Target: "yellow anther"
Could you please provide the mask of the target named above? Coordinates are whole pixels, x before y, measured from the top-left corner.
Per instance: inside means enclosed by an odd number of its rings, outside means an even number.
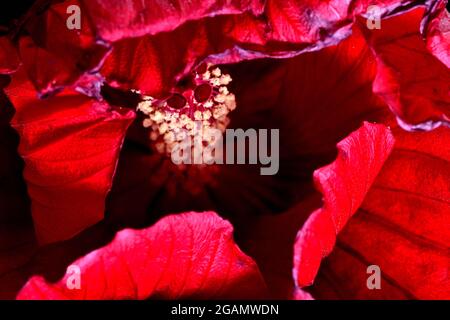
[[[147,120],[146,118],[143,122],[143,126],[146,128],[148,128],[152,126],[153,122],[152,120],[147,118]]]
[[[226,99],[227,96],[223,94],[219,94],[213,99],[217,102],[220,103],[224,103]]]
[[[167,132],[168,128],[168,124],[164,122],[159,126],[159,131],[160,135],[162,135]]]
[[[164,114],[159,111],[157,111],[149,117],[155,122],[159,124],[160,123],[164,120]]]
[[[213,107],[214,103],[212,100],[209,100],[207,101],[202,105],[206,108],[210,108]]]
[[[209,120],[211,118],[212,114],[210,110],[207,110],[203,112],[203,119],[205,120]]]
[[[143,101],[139,103],[137,109],[143,113],[147,115],[149,115],[154,109],[152,107],[152,102],[150,101]]]
[[[209,71],[205,72],[202,76],[202,79],[206,81],[209,80],[210,80],[211,76],[211,73]]]
[[[194,122],[192,121],[188,121],[185,125],[186,129],[189,130],[193,129],[194,127]]]
[[[232,80],[231,76],[227,74],[220,76],[220,84],[225,86],[229,84]]]
[[[227,108],[223,105],[219,105],[214,109],[213,113],[213,117],[216,119],[218,119],[222,117],[228,113]]]
[[[174,142],[175,140],[175,134],[172,132],[167,132],[164,136],[164,138],[165,142],[169,144]]]
[[[194,119],[197,121],[202,120],[203,116],[202,118],[202,112],[197,110],[198,111],[195,111],[194,115]]]
[[[212,72],[212,75],[215,77],[220,77],[221,75],[222,74],[220,69],[219,68],[215,68]]]
[[[214,78],[210,79],[210,82],[213,86],[218,87],[220,86],[220,79],[218,78]]]
[[[228,88],[224,86],[221,86],[219,89],[219,91],[221,94],[228,95],[229,93]]]

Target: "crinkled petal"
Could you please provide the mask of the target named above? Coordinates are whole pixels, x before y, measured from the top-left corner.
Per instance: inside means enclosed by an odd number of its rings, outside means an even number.
[[[377,58],[378,71],[373,90],[384,99],[391,109],[399,118],[399,122],[404,128],[429,130],[443,123],[449,124],[450,118],[450,69],[427,49],[426,43],[420,33],[420,23],[425,10],[420,8],[412,11],[383,21],[381,30],[368,30],[363,23],[362,29],[367,39],[369,44]]]
[[[222,219],[212,212],[188,213],[166,217],[152,227],[141,230],[126,230],[119,232],[113,241],[106,246],[97,250],[74,262],[71,266],[79,268],[80,274],[80,289],[69,289],[67,285],[73,275],[70,271],[58,282],[54,284],[47,283],[42,277],[33,277],[24,287],[18,295],[18,299],[157,299],[177,299],[196,298],[219,299],[259,298],[264,297],[266,291],[265,286],[256,264],[237,247],[232,238],[233,229],[230,223]]]
[[[349,222],[338,237],[334,251],[324,262],[311,290],[315,298],[376,299],[450,299],[450,234],[449,230],[450,202],[450,129],[443,127],[430,132],[418,133],[408,133],[399,128],[392,129],[397,143],[381,172],[373,184],[358,212]],[[368,271],[368,267],[373,265],[380,267],[380,289],[368,290],[367,281],[374,271]]]
[[[230,128],[280,128],[280,147],[279,172],[272,176],[261,176],[259,166],[231,165],[206,166],[187,172],[181,171],[166,157],[153,153],[133,136],[147,137],[141,121],[134,124],[123,149],[108,206],[108,212],[119,218],[132,218],[129,213],[130,199],[134,210],[131,214],[142,217],[147,214],[181,212],[194,208],[198,210],[210,209],[242,219],[269,213],[281,213],[310,191],[311,177],[314,170],[332,161],[335,156],[337,143],[358,127],[366,120],[375,121],[383,119],[388,108],[372,91],[372,84],[376,70],[374,59],[360,34],[356,33],[337,46],[285,60],[256,60],[225,67],[234,79],[229,89],[236,94],[237,108],[231,114]]]
[[[426,36],[428,49],[450,69],[450,13],[446,10],[445,5],[446,1],[440,1],[436,10],[430,14],[429,21],[427,21]]]
[[[256,15],[261,14],[263,10],[263,1],[257,0],[234,0],[230,1],[220,0],[206,0],[184,1],[180,0],[170,1],[163,1],[147,0],[141,1],[129,0],[112,2],[105,0],[81,0],[83,7],[87,12],[93,22],[98,36],[107,41],[114,41],[131,37],[136,37],[148,34],[155,34],[166,31],[170,31],[190,20],[197,20],[205,17],[212,16],[250,12]]]
[[[52,242],[67,239],[103,218],[105,196],[110,188],[119,153],[126,130],[134,116],[133,112],[112,109],[104,103],[94,101],[73,92],[66,91],[57,97],[46,100],[38,100],[29,82],[18,76],[7,89],[7,93],[17,111],[11,123],[20,135],[19,153],[25,161],[24,175],[32,202],[32,212],[38,238],[43,243]]]
[[[41,8],[48,1],[44,0],[37,2],[28,14],[26,22],[22,27],[30,35],[22,36],[19,40],[20,46],[20,56],[31,81],[42,96],[51,94],[65,87],[73,84],[86,72],[95,72],[102,63],[105,56],[109,51],[109,46],[104,41],[99,41],[94,33],[87,15],[80,10],[80,29],[70,29],[76,11],[68,10],[75,6],[79,8],[80,4],[79,0],[59,1],[47,6],[46,11]]]
[[[70,2],[52,3],[42,15],[35,14],[41,9],[36,5],[29,15],[29,20],[24,27],[31,34],[32,42],[21,46],[21,53],[33,82],[42,95],[52,93],[62,86],[74,84],[83,74],[96,72],[107,56],[109,48],[113,46],[113,57],[107,67],[110,84],[120,85],[124,88],[134,88],[150,94],[155,94],[155,86],[171,87],[181,72],[186,72],[200,61],[208,58],[215,63],[228,63],[271,56],[288,57],[338,43],[349,35],[355,15],[365,14],[370,3],[366,1],[351,2],[333,1],[326,2],[314,0],[306,1],[291,0],[285,1],[236,0],[230,1],[160,1],[148,0],[142,1],[130,0],[118,2],[99,0],[71,0]],[[420,4],[426,1],[401,1],[388,0],[377,3],[385,17]],[[66,23],[69,15],[66,11],[69,5],[81,6],[82,27],[80,31],[67,29]],[[160,53],[158,47],[164,48]]]
[[[348,221],[356,212],[361,204],[392,149],[394,142],[393,136],[384,125],[372,125],[367,123],[338,144],[339,152],[335,162],[314,172],[314,179],[317,187],[323,196],[323,204],[321,208],[313,212],[299,232],[294,246],[294,268],[293,272],[296,285],[301,288],[312,284],[317,273],[322,259],[331,253],[334,247],[337,235],[344,227]]]

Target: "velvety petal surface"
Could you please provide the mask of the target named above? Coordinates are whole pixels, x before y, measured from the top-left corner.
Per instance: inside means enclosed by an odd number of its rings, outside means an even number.
[[[336,44],[349,35],[354,19],[358,15],[367,16],[368,1],[358,1],[350,3],[339,1],[300,1],[296,0],[282,1],[239,0],[231,1],[160,1],[148,0],[142,1],[130,0],[118,2],[73,0],[66,2],[42,0],[31,10],[23,29],[30,33],[30,37],[23,37],[20,51],[31,79],[42,95],[50,94],[64,86],[74,84],[82,75],[96,73],[112,47],[113,53],[104,71],[109,83],[120,87],[137,89],[150,94],[160,94],[169,87],[196,64],[208,57],[216,63],[228,63],[270,56],[286,57]],[[386,0],[377,3],[383,16],[388,16],[421,4],[426,1],[400,1]],[[73,11],[67,11],[70,6],[78,6],[81,14],[81,28],[73,30],[66,27]],[[51,30],[60,30],[56,34]]]
[[[313,212],[299,232],[294,246],[294,277],[299,288],[312,284],[322,259],[331,253],[336,241],[336,235],[340,232],[351,217],[358,209],[387,158],[394,144],[394,139],[387,129],[383,125],[374,126],[367,124],[338,144],[339,153],[336,160],[328,166],[318,169],[314,174],[315,183],[318,189],[323,195],[323,207]]]
[[[32,212],[38,238],[43,243],[67,239],[89,226],[102,219],[106,194],[110,188],[120,148],[127,128],[134,116],[134,112],[113,109],[104,103],[97,102],[74,92],[66,91],[57,97],[45,100],[37,99],[35,92],[28,81],[19,74],[6,91],[17,111],[11,123],[20,135],[19,152],[25,162],[24,175],[32,202]]]
[[[450,68],[450,14],[446,7],[446,1],[439,1],[436,8],[430,15],[427,22],[426,32],[427,46],[429,50],[449,68]]]
[[[22,32],[18,38],[20,57],[24,65],[30,80],[38,91],[40,95],[45,96],[55,93],[67,86],[73,85],[82,76],[87,72],[93,73],[98,69],[109,50],[109,45],[97,38],[92,28],[87,13],[80,9],[80,1],[76,0],[62,1],[41,0],[36,2],[27,15],[21,28]],[[79,19],[79,29],[75,22]]]
[[[383,98],[405,127],[412,129],[429,129],[442,124],[449,124],[450,110],[450,71],[448,67],[428,50],[426,43],[420,33],[420,22],[425,10],[420,8],[409,12],[383,21],[381,29],[370,31],[362,25],[361,29],[365,34],[369,44],[377,58],[378,71],[373,90]]]
[[[80,289],[71,290],[66,286],[71,276],[70,272],[56,284],[46,283],[41,277],[34,277],[27,283],[18,295],[18,299],[165,299],[201,298],[214,299],[239,298],[243,299],[264,297],[266,291],[265,286],[256,264],[237,247],[232,238],[233,227],[210,211],[204,213],[188,213],[166,217],[153,226],[143,230],[126,230],[119,232],[113,241],[106,246],[95,251],[76,261],[71,265],[79,268],[81,278]]]
[[[450,299],[449,269],[450,263],[450,236],[449,232],[450,198],[450,155],[449,150],[450,132],[449,128],[440,128],[431,132],[417,133],[408,133],[399,128],[394,128],[393,132],[396,141],[393,151],[371,188],[358,211],[339,235],[333,253],[325,260],[311,289],[313,296],[318,298],[375,299]],[[369,290],[366,283],[373,272],[368,272],[367,267],[376,264],[380,269],[380,289]]]

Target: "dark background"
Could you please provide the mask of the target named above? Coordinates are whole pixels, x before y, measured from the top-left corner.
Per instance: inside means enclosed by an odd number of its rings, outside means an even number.
[[[14,21],[16,20],[26,12],[36,0],[0,0],[0,30],[4,31],[5,30],[14,25]]]

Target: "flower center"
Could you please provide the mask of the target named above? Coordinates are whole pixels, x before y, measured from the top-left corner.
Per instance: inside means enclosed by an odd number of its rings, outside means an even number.
[[[203,134],[210,128],[224,132],[230,121],[228,114],[236,108],[235,94],[230,93],[227,86],[232,80],[229,74],[223,74],[219,68],[208,65],[202,65],[195,72],[192,87],[182,92],[173,93],[170,97],[160,100],[146,95],[136,109],[146,115],[142,125],[149,130],[149,137],[156,151],[162,154],[170,155],[175,145],[186,139],[192,139],[200,137],[205,144],[211,143],[210,138]]]

